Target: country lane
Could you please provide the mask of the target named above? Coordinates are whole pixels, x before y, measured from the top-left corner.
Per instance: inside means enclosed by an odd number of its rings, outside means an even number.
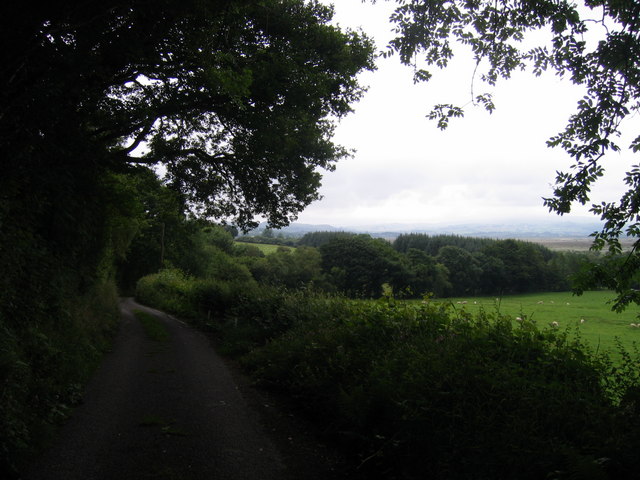
[[[125,299],[121,302],[122,322],[112,353],[108,354],[88,386],[84,401],[61,431],[57,440],[33,465],[26,478],[30,480],[74,479],[91,480],[164,479],[279,480],[297,477],[286,465],[283,449],[264,426],[239,389],[230,370],[216,353],[205,336],[175,318]],[[152,314],[166,327],[169,337],[165,342],[150,339],[134,313],[137,309]]]

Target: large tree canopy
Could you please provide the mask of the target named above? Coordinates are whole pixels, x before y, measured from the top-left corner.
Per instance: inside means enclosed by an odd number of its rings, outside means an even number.
[[[590,188],[604,172],[601,160],[608,153],[629,147],[635,152],[640,151],[640,135],[629,144],[620,146],[619,139],[625,125],[640,107],[640,3],[633,0],[584,0],[579,4],[571,0],[396,0],[397,7],[391,18],[396,27],[397,36],[389,44],[386,55],[397,54],[404,64],[415,66],[415,81],[427,81],[431,77],[430,66],[445,68],[457,49],[469,47],[477,64],[476,75],[492,86],[501,78],[509,78],[514,71],[528,69],[537,76],[544,70],[552,70],[584,88],[584,97],[578,102],[576,112],[570,117],[564,130],[548,140],[548,146],[562,148],[573,158],[574,164],[569,172],[558,172],[553,196],[544,200],[550,210],[562,214],[568,213],[576,203],[585,204],[590,201]],[[625,179],[628,189],[619,202],[594,204],[591,210],[603,220],[603,229],[595,235],[594,247],[601,249],[606,246],[611,254],[621,254],[620,236],[640,237],[640,167],[632,166]],[[640,303],[640,293],[632,288],[633,277],[640,268],[637,241],[633,250],[616,269],[599,269],[592,278],[616,289],[620,294],[617,305],[621,307],[632,301]],[[451,118],[463,116],[462,108],[448,103],[435,106],[429,115],[442,128],[446,128]],[[494,107],[490,94],[476,94],[472,100],[491,111]],[[548,31],[548,41],[541,42],[537,31]]]
[[[348,152],[331,142],[335,120],[348,113],[364,91],[354,78],[361,69],[373,69],[372,44],[365,36],[331,27],[332,8],[301,0],[268,0],[257,2],[241,0],[111,0],[93,1],[50,2],[38,10],[17,2],[3,2],[0,8],[0,46],[4,58],[0,69],[0,145],[3,162],[2,189],[6,195],[19,195],[24,175],[53,168],[73,176],[78,169],[104,168],[119,170],[134,164],[165,167],[169,184],[186,194],[193,205],[209,216],[234,220],[242,226],[250,225],[255,215],[263,215],[275,226],[284,225],[319,195],[320,169],[328,169]]]
[[[75,386],[83,381],[118,314],[114,277],[128,287],[141,275],[172,261],[195,264],[204,241],[189,243],[197,223],[184,223],[185,209],[246,227],[262,216],[274,226],[285,225],[318,196],[320,173],[349,152],[331,141],[335,123],[364,92],[355,77],[360,70],[373,68],[373,46],[367,37],[331,26],[332,9],[309,0],[71,0],[33,3],[0,1],[0,277],[0,478],[10,478],[27,452],[73,400]],[[153,170],[166,172],[165,184],[158,183]]]

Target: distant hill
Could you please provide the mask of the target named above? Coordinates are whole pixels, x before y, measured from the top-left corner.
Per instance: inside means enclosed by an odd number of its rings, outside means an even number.
[[[326,231],[344,231],[358,233],[366,233],[379,238],[393,239],[404,233],[420,233],[436,235],[441,234],[451,234],[465,236],[493,238],[543,239],[562,238],[588,238],[590,234],[600,229],[600,223],[592,219],[561,221],[543,221],[463,224],[402,224],[398,223],[357,226],[342,226],[338,227],[327,224],[320,225],[296,223],[282,229],[273,231],[275,235],[281,235],[287,237],[300,237],[309,232]],[[256,229],[248,235],[258,235],[264,231],[266,225],[262,224]]]

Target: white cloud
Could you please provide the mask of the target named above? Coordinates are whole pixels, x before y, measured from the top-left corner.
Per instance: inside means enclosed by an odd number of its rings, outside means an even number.
[[[357,150],[355,157],[339,163],[335,172],[325,174],[321,191],[325,199],[310,206],[300,215],[299,222],[345,225],[398,222],[440,222],[455,219],[474,221],[515,218],[553,217],[543,205],[542,198],[550,195],[557,170],[566,170],[572,162],[561,150],[549,149],[545,143],[548,138],[562,130],[569,115],[573,113],[581,92],[567,81],[549,74],[536,79],[527,73],[517,73],[511,80],[500,82],[493,92],[497,110],[491,115],[479,107],[467,106],[464,119],[455,119],[447,131],[441,131],[425,117],[435,103],[465,104],[469,102],[474,65],[462,54],[445,71],[435,71],[431,82],[413,85],[411,69],[401,65],[396,57],[378,61],[379,71],[362,75],[361,82],[370,86],[368,93],[355,107],[355,113],[343,120],[336,131],[335,142]],[[362,25],[363,29],[377,38],[379,48],[390,38],[387,16],[395,2],[362,3],[358,0],[341,0],[336,4],[337,20],[342,27]],[[601,196],[615,201],[625,189],[620,180],[626,168],[635,160],[628,151],[608,160],[610,172],[594,191],[594,201]],[[487,89],[476,82],[476,94]],[[588,208],[578,208],[576,213],[585,215]]]

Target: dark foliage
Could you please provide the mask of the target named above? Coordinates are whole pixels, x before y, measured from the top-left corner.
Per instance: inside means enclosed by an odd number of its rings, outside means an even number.
[[[63,176],[98,167],[121,170],[132,164],[163,165],[172,186],[207,213],[217,218],[234,217],[238,226],[251,226],[255,214],[264,214],[273,225],[283,225],[317,196],[321,168],[328,169],[347,152],[331,142],[333,119],[346,115],[363,92],[354,77],[362,69],[372,69],[372,47],[367,38],[328,25],[332,12],[328,7],[296,0],[263,2],[215,1],[152,2],[131,0],[123,2],[68,2],[64,8],[29,9],[3,4],[1,47],[4,55],[0,129],[7,178],[20,178],[22,172],[36,172],[55,164]],[[145,154],[135,149],[144,143],[148,147]]]
[[[359,470],[369,478],[392,479],[511,479],[570,478],[633,479],[638,462],[628,451],[638,446],[633,424],[618,424],[635,417],[615,402],[617,395],[632,395],[635,387],[607,381],[614,370],[605,358],[594,358],[579,341],[568,340],[561,332],[539,330],[530,322],[514,328],[510,320],[483,313],[476,317],[454,315],[442,308],[424,304],[418,308],[395,303],[367,302],[350,303],[334,299],[332,308],[325,304],[313,316],[303,315],[291,330],[245,357],[245,365],[266,385],[293,395],[311,418],[321,422],[327,435],[353,454]],[[320,307],[318,298],[307,302]]]
[[[0,2],[0,337],[0,474],[14,475],[17,464],[61,417],[98,357],[117,316],[116,263],[120,285],[129,290],[137,277],[173,261],[186,271],[213,270],[210,264],[201,265],[186,253],[198,252],[202,224],[184,222],[184,207],[247,227],[259,213],[275,225],[284,225],[317,196],[321,169],[329,169],[348,152],[331,141],[335,120],[347,114],[363,92],[355,77],[360,70],[373,68],[371,42],[364,36],[330,26],[331,8],[299,0],[249,2],[230,0],[133,0],[94,2],[74,1],[29,5],[17,2]],[[226,263],[215,274],[251,276],[245,266]],[[161,186],[152,171],[161,165],[166,172],[166,184]],[[220,245],[206,245],[212,254]]]
[[[348,232],[332,231],[320,231],[318,232],[310,232],[305,234],[297,241],[297,245],[301,245],[315,247],[320,247],[334,239],[347,239],[357,234]]]
[[[323,271],[329,276],[330,282],[336,286],[338,290],[352,296],[368,298],[377,298],[383,293],[383,284],[387,283],[397,289],[405,286],[405,266],[401,255],[394,250],[388,242],[380,239],[373,239],[367,235],[335,237],[320,247]]]
[[[393,245],[395,249],[406,254],[409,249],[415,249],[423,251],[429,255],[435,257],[443,246],[452,246],[461,248],[471,253],[481,251],[488,245],[494,242],[494,240],[486,238],[468,237],[456,235],[433,235],[409,233],[411,234],[401,234],[394,240]]]
[[[396,250],[409,252],[418,251],[432,259],[433,263],[446,267],[446,281],[450,283],[449,287],[425,291],[413,290],[415,294],[431,291],[439,295],[450,295],[489,294],[494,295],[546,291],[565,291],[572,288],[573,282],[588,261],[596,261],[596,257],[591,254],[572,252],[554,252],[539,244],[517,240],[499,240],[448,235],[431,236],[422,234],[399,235],[393,245]],[[592,283],[592,287],[605,285],[601,283]],[[436,278],[433,270],[427,277]]]

